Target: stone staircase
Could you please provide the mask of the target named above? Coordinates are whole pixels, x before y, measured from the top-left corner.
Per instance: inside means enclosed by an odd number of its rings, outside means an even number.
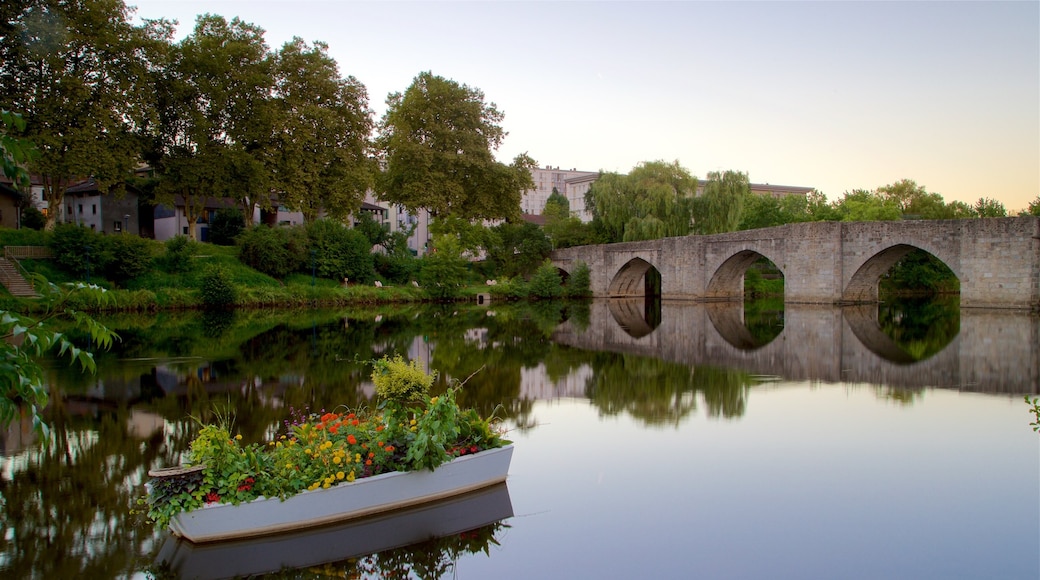
[[[38,295],[30,283],[23,277],[15,263],[6,258],[0,257],[0,281],[13,296],[22,297],[37,297]]]

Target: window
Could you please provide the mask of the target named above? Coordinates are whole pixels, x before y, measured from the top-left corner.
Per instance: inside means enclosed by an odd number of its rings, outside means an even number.
[[[118,233],[122,231],[122,223],[118,220],[113,222],[114,224],[114,231]]]
[[[83,204],[78,204],[78,212],[81,216],[83,213]]]
[[[97,215],[97,206],[96,204],[92,204],[92,213],[93,215]]]
[[[188,235],[188,228],[186,225],[184,228],[183,226],[183,232],[182,230],[183,235]]]

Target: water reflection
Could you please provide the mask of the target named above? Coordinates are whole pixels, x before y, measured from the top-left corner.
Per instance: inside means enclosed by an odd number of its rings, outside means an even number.
[[[124,338],[111,351],[98,354],[98,375],[85,377],[58,363],[48,369],[53,404],[45,410],[57,438],[44,446],[23,423],[0,435],[0,522],[0,575],[15,577],[119,577],[151,565],[163,539],[132,511],[147,470],[178,464],[197,428],[195,420],[210,421],[223,409],[234,409],[235,430],[248,440],[266,440],[293,409],[322,409],[373,404],[366,361],[396,351],[439,370],[438,390],[454,379],[468,379],[460,402],[508,419],[519,439],[543,432],[549,412],[544,401],[579,401],[597,418],[634,429],[663,427],[674,435],[717,418],[747,421],[752,402],[772,391],[779,378],[824,383],[870,383],[872,398],[907,408],[927,403],[925,385],[992,393],[1040,393],[1040,318],[1005,312],[963,311],[954,322],[937,314],[923,327],[905,307],[862,312],[832,308],[786,308],[781,315],[765,308],[764,323],[754,322],[754,313],[744,312],[745,349],[724,335],[710,305],[665,303],[652,331],[637,337],[620,325],[606,302],[583,306],[546,303],[534,307],[503,304],[281,312],[244,311],[216,322],[201,313],[120,316],[107,320]],[[871,341],[860,338],[869,327],[880,342],[923,357],[895,362]],[[562,419],[557,444],[565,447],[584,433]],[[411,558],[438,552],[429,545],[414,549]],[[755,328],[776,328],[783,326],[772,339]],[[947,341],[931,328],[953,330]],[[557,478],[540,466],[539,478]],[[389,571],[396,556],[382,558]],[[883,332],[893,322],[896,337]]]
[[[505,483],[461,496],[352,522],[303,531],[251,539],[198,545],[168,535],[149,571],[158,579],[182,578],[198,580],[247,577],[308,568],[320,571],[313,576],[404,578],[412,577],[437,578],[450,574],[461,556],[488,552],[507,525],[503,522],[514,515],[507,487]],[[300,578],[299,571],[291,577]]]

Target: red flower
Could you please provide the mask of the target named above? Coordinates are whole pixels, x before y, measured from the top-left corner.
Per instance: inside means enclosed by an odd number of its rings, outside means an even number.
[[[220,496],[215,492],[211,491],[206,495],[205,499],[206,503],[215,503],[220,502]]]
[[[351,435],[348,435],[347,440],[349,444],[353,445],[357,444],[357,442],[356,438],[353,434],[349,434]]]

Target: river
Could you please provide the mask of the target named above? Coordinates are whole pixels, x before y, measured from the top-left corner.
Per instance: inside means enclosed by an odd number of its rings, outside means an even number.
[[[61,362],[48,365],[53,400],[46,413],[56,437],[44,445],[23,421],[2,434],[0,454],[0,577],[13,578],[327,577],[584,578],[679,577],[736,578],[1038,578],[1040,569],[1040,441],[1023,395],[1040,393],[1040,318],[1016,312],[961,310],[948,303],[921,301],[852,308],[793,308],[765,302],[748,305],[598,301],[588,304],[393,306],[358,309],[123,315],[104,318],[122,337],[111,351],[98,353],[98,374],[85,376]],[[145,523],[138,504],[149,469],[177,465],[199,422],[230,415],[245,440],[266,440],[294,412],[373,404],[369,361],[396,352],[439,371],[435,390],[465,379],[459,402],[502,417],[516,446],[507,484],[460,501],[394,515],[397,519],[324,529],[316,535],[205,548],[179,542]],[[422,542],[406,533],[426,517],[444,528],[443,535]]]

